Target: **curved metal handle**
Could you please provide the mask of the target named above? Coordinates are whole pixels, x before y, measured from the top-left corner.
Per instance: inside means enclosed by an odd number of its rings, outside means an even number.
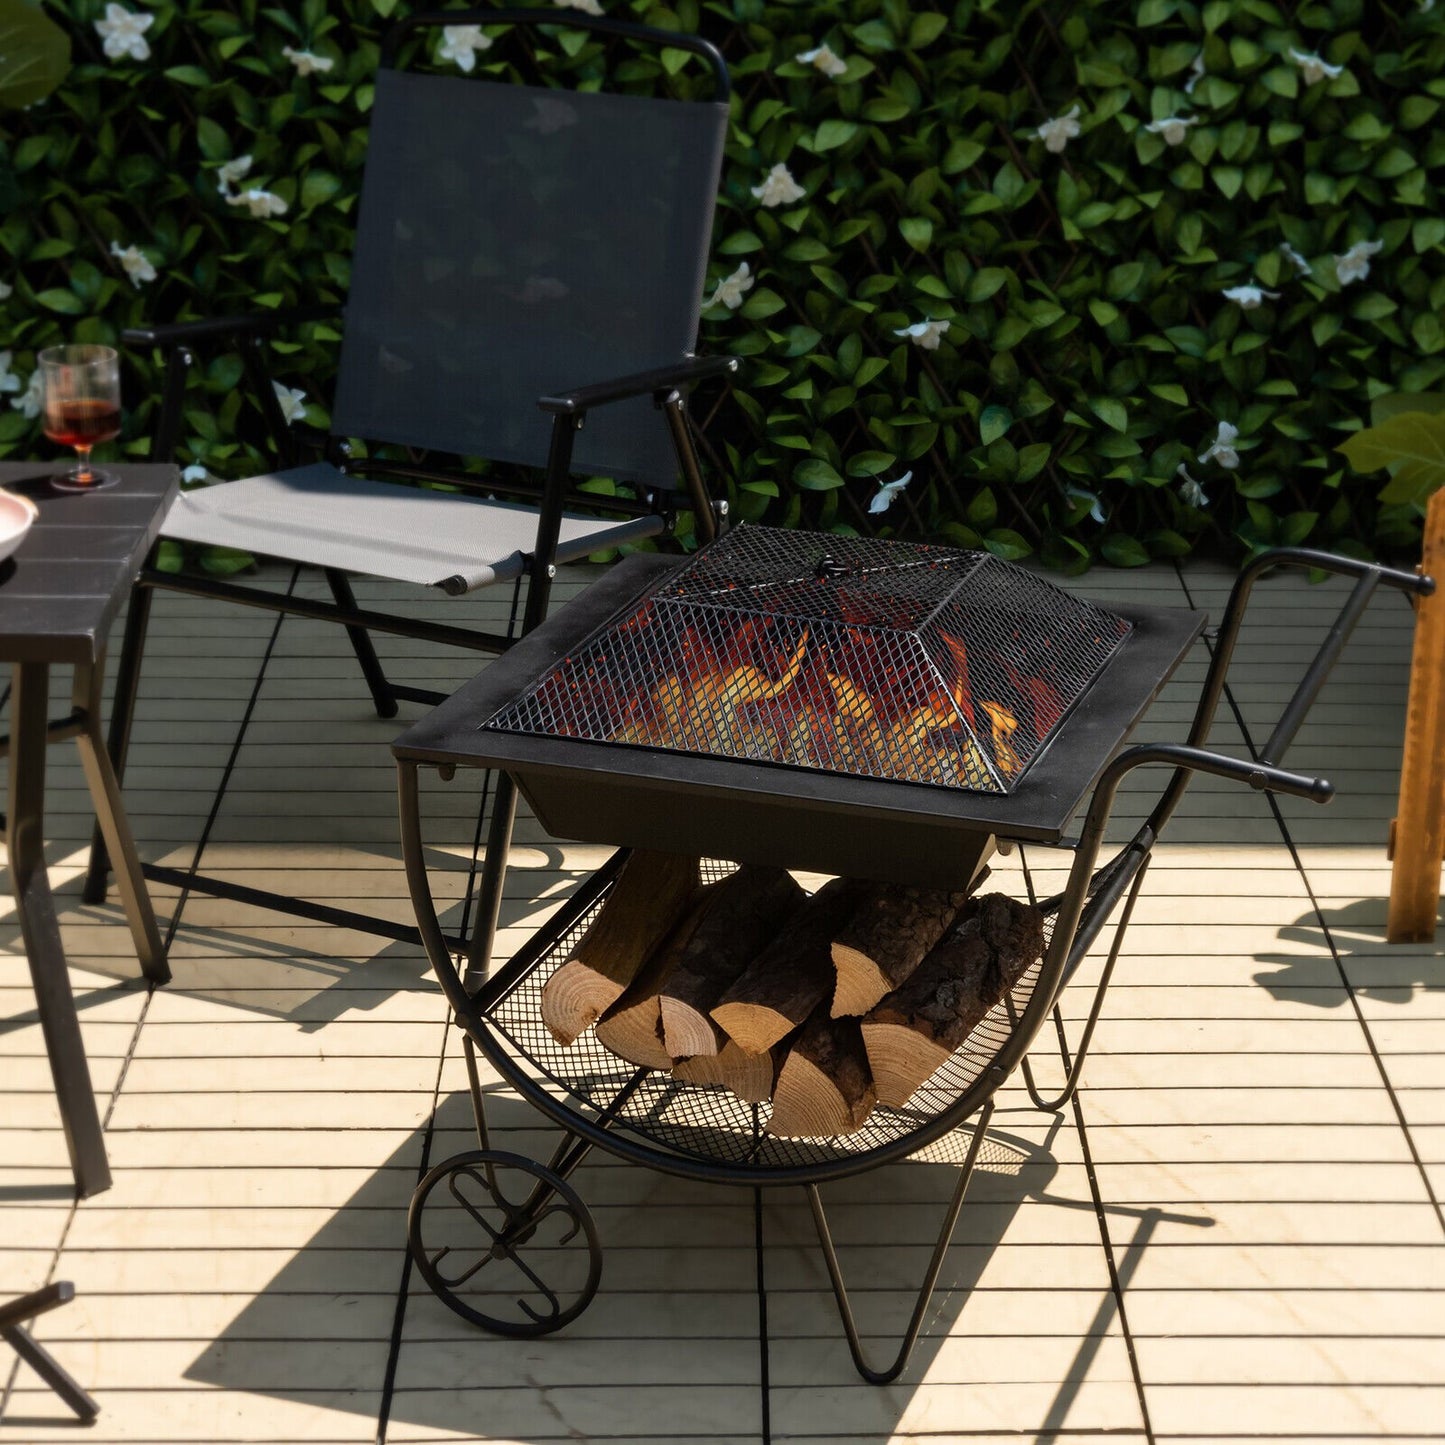
[[[1160,744],[1135,746],[1124,750],[1111,762],[1099,784],[1099,792],[1109,783],[1111,793],[1125,773],[1137,766],[1153,763],[1164,763],[1192,771],[1204,772],[1246,784],[1256,790],[1285,793],[1322,805],[1329,802],[1335,794],[1334,785],[1326,779],[1314,778],[1259,761],[1236,758],[1189,745]]]

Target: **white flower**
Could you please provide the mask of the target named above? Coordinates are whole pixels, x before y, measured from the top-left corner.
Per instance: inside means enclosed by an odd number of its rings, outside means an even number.
[[[1080,107],[1076,104],[1067,114],[1050,119],[1037,129],[1037,138],[1044,141],[1047,150],[1053,153],[1062,153],[1070,139],[1078,137],[1082,132],[1078,119]]]
[[[112,241],[109,252],[117,258],[133,286],[138,289],[144,283],[154,281],[158,275],[153,265],[137,246],[132,245],[122,249],[118,242]]]
[[[1182,478],[1179,489],[1180,498],[1186,505],[1196,509],[1202,509],[1208,506],[1209,500],[1200,483],[1188,473],[1186,466],[1181,463],[1176,470],[1176,474]]]
[[[284,419],[289,424],[303,418],[305,413],[305,391],[300,389],[290,388],[277,381],[273,381],[273,388]]]
[[[1285,257],[1294,264],[1300,274],[1307,275],[1312,274],[1312,268],[1307,260],[1287,242],[1281,242],[1278,249]]]
[[[575,9],[596,16],[600,16],[604,13],[598,0],[553,0],[556,4],[562,7]]]
[[[880,484],[880,490],[871,501],[868,510],[870,514],[880,514],[888,510],[895,498],[910,482],[912,475],[911,470],[894,481]]]
[[[31,374],[27,387],[13,403],[14,407],[19,410],[28,418],[33,419],[39,415],[43,404],[43,376],[38,366]]]
[[[1265,298],[1277,300],[1281,293],[1267,290],[1254,285],[1242,285],[1222,290],[1221,294],[1228,300],[1236,303],[1244,310],[1256,309]]]
[[[1419,7],[1420,13],[1426,13],[1432,10],[1436,0],[1420,0]]]
[[[444,26],[442,34],[442,42],[438,49],[436,58],[440,61],[454,61],[461,70],[469,73],[475,68],[476,52],[492,48],[493,41],[483,33],[480,25]]]
[[[1318,54],[1301,52],[1291,47],[1289,58],[1300,68],[1302,77],[1307,85],[1312,85],[1324,79],[1334,79],[1343,72],[1344,67],[1327,63]]]
[[[1198,462],[1203,463],[1212,459],[1226,469],[1236,469],[1239,464],[1239,456],[1232,444],[1238,437],[1238,429],[1234,424],[1220,420],[1215,440],[1204,453],[1199,455]]]
[[[807,193],[794,179],[785,164],[779,162],[770,169],[761,186],[751,188],[753,194],[764,207],[773,207],[794,202],[803,198]]]
[[[1196,54],[1191,64],[1191,77],[1183,86],[1183,93],[1192,95],[1193,91],[1199,80],[1206,75],[1203,50]]]
[[[942,336],[948,331],[951,323],[947,320],[927,320],[899,329],[895,329],[893,334],[901,337],[906,336],[916,345],[925,350],[937,350]]]
[[[578,123],[578,116],[574,107],[567,102],[549,97],[539,97],[532,100],[533,115],[523,123],[523,128],[533,129],[544,135],[549,135],[564,128]]]
[[[1383,243],[1379,241],[1360,241],[1351,246],[1344,254],[1335,256],[1337,278],[1342,286],[1367,278],[1370,271],[1370,263],[1369,258],[1379,253],[1383,248]]]
[[[264,189],[252,188],[237,195],[226,195],[227,203],[233,206],[246,205],[252,218],[264,218],[268,216],[283,214],[287,209],[287,203],[280,197]]]
[[[333,58],[318,55],[306,50],[296,50],[289,46],[282,48],[282,55],[292,63],[300,76],[307,76],[313,73],[325,73],[330,71],[335,63]]]
[[[22,389],[19,377],[11,370],[13,355],[11,350],[0,351],[0,394],[11,392],[18,392]]]
[[[1177,146],[1183,143],[1187,137],[1187,128],[1199,122],[1196,117],[1183,118],[1172,115],[1149,123],[1144,129],[1151,133],[1161,135],[1168,145]]]
[[[5,282],[0,281],[0,301],[7,299],[13,294],[13,287]]]
[[[1085,489],[1069,486],[1064,488],[1066,497],[1076,500],[1089,501],[1091,505],[1088,513],[1089,517],[1098,523],[1103,524],[1107,521],[1100,498],[1094,493]]]
[[[728,276],[718,281],[715,291],[705,304],[706,308],[720,304],[735,310],[742,305],[745,292],[753,287],[755,279],[750,273],[749,264],[745,261]]]
[[[132,13],[114,2],[106,5],[105,19],[95,21],[95,28],[104,40],[103,51],[106,56],[114,59],[129,56],[139,62],[150,56],[150,47],[143,37],[144,33],[154,22],[154,15],[142,13]]]
[[[846,63],[825,43],[815,49],[798,54],[794,57],[797,62],[812,65],[824,75],[832,78],[844,74],[847,69]]]
[[[213,479],[205,466],[199,463],[194,463],[181,470],[181,483],[197,484],[204,483]]]
[[[222,164],[217,171],[218,189],[223,196],[229,198],[231,186],[248,174],[254,159],[249,153]]]

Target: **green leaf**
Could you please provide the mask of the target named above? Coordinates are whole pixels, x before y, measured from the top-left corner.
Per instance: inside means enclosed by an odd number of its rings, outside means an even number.
[[[1088,405],[1095,415],[1114,431],[1125,432],[1128,426],[1128,414],[1124,403],[1116,398],[1104,397],[1090,398]]]
[[[849,477],[877,477],[892,467],[897,459],[895,453],[878,450],[870,450],[857,453],[849,459],[846,469]]]
[[[794,470],[793,479],[796,485],[805,490],[814,491],[827,491],[842,487],[843,479],[827,461],[814,457],[799,464]]]
[[[997,293],[1008,281],[1009,273],[1006,269],[999,267],[986,267],[974,273],[968,282],[965,291],[965,299],[972,303],[985,301]]]
[[[255,566],[255,558],[248,552],[227,547],[209,546],[202,550],[200,557],[201,568],[210,575],[219,576],[230,576]]]
[[[1135,567],[1146,565],[1151,559],[1149,553],[1139,541],[1131,536],[1115,533],[1104,537],[1100,543],[1100,551],[1107,561],[1118,567]]]
[[[1005,435],[1013,421],[1012,415],[1008,408],[997,405],[991,405],[982,412],[979,425],[979,435],[981,443],[988,445]]]
[[[920,252],[926,251],[932,240],[934,228],[932,220],[921,217],[905,217],[899,220],[899,229],[904,238],[913,249]]]
[[[63,314],[74,315],[82,314],[87,308],[84,301],[70,290],[58,288],[51,288],[40,292],[35,298],[39,304],[49,309]]]
[[[70,40],[69,35],[27,0],[0,0],[0,111],[17,110],[36,104],[51,94],[64,80],[70,65]]]
[[[855,122],[838,118],[831,118],[820,123],[813,139],[813,149],[820,153],[844,145],[857,134],[858,126]]]
[[[1392,416],[1355,434],[1337,447],[1357,471],[1366,472],[1389,468],[1393,478],[1380,494],[1381,501],[1391,504],[1419,504],[1445,482],[1445,412],[1406,411]]]
[[[909,27],[907,44],[910,49],[921,49],[932,43],[936,39],[947,29],[948,19],[945,15],[932,12],[926,12],[913,17]]]
[[[1016,561],[1031,554],[1033,548],[1019,533],[1011,529],[1002,528],[989,531],[983,538],[983,545],[986,550],[1005,561]]]

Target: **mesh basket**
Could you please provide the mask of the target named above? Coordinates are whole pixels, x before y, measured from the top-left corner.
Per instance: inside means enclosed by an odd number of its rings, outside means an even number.
[[[935,1073],[915,1093],[903,1109],[876,1106],[862,1127],[851,1134],[828,1138],[776,1138],[765,1133],[771,1106],[744,1102],[724,1087],[680,1082],[667,1073],[650,1071],[622,1106],[610,1128],[669,1153],[703,1161],[753,1169],[817,1166],[867,1153],[915,1133],[954,1103],[980,1078],[1009,1039],[1033,992],[1041,964],[1037,960]],[[601,889],[588,907],[532,967],[489,1004],[486,1021],[509,1044],[513,1057],[527,1060],[529,1074],[570,1108],[580,1103],[599,1115],[606,1114],[639,1069],[608,1051],[589,1028],[568,1047],[559,1046],[541,1019],[541,991],[553,972],[568,958],[609,895],[610,886]],[[719,878],[732,865],[708,862],[704,867],[705,879]],[[1046,940],[1052,929],[1052,918],[1045,925]]]
[[[579,739],[1003,794],[1009,792],[1128,633],[1132,624],[986,553],[741,526],[712,544],[581,644],[481,726],[508,732]]]

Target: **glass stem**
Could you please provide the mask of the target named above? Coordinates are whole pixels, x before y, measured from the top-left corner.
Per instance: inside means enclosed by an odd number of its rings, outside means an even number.
[[[78,464],[75,475],[77,483],[85,484],[91,482],[93,478],[90,458],[92,449],[92,445],[76,445],[75,449],[78,455]]]

